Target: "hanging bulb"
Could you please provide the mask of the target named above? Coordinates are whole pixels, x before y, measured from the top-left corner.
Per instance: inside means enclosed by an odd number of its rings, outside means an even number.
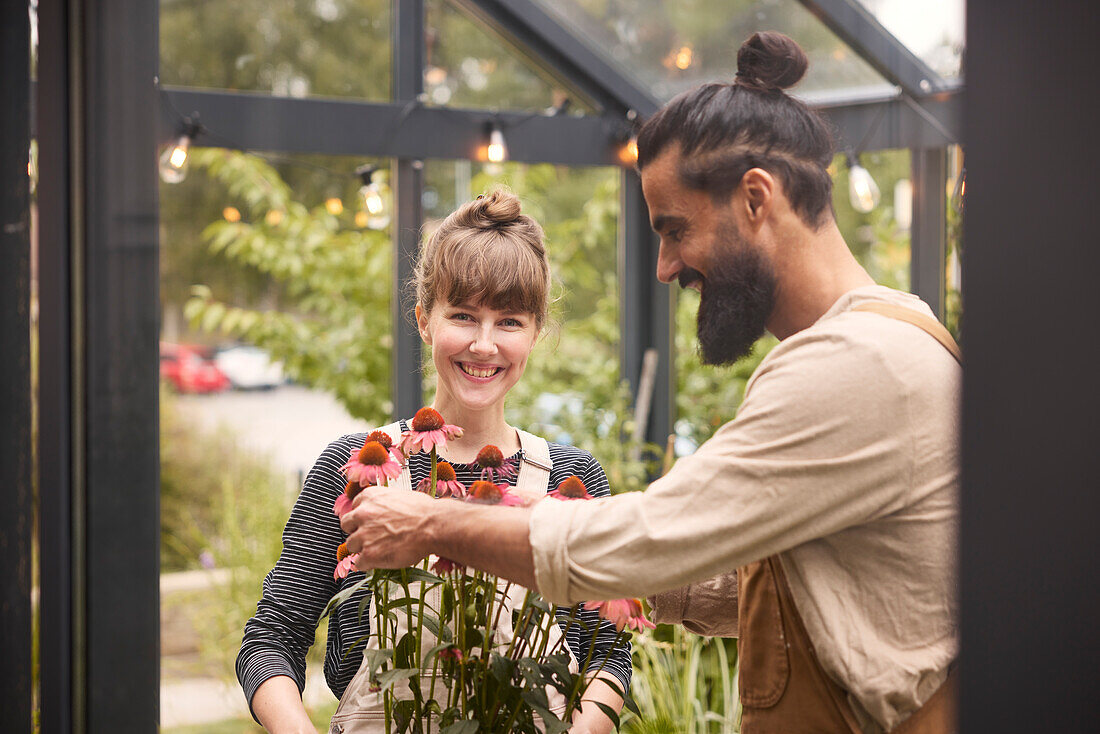
[[[390,219],[387,209],[388,186],[386,186],[379,171],[371,165],[365,165],[355,170],[363,183],[358,192],[362,203],[362,211],[357,213],[355,219],[357,226],[380,230],[388,226]],[[375,181],[376,175],[380,179]]]
[[[499,126],[494,122],[490,129],[489,136],[489,140],[486,153],[487,160],[492,163],[503,163],[507,158],[507,148],[503,134]]]
[[[183,131],[175,141],[164,149],[159,159],[159,171],[161,179],[166,183],[173,184],[182,182],[187,176],[189,165],[189,149],[193,139],[202,129],[197,120],[197,114],[184,119]]]
[[[951,198],[952,207],[960,214],[964,213],[965,206],[966,184],[966,168],[963,166],[957,178],[954,191]]]
[[[180,136],[174,143],[164,149],[160,157],[159,162],[160,177],[165,183],[174,184],[182,182],[186,178],[189,167],[189,157],[190,137],[186,134]]]
[[[880,192],[871,174],[859,164],[858,158],[850,152],[847,157],[849,170],[849,193],[851,205],[859,213],[869,213],[878,205],[880,198]]]
[[[342,200],[337,197],[331,197],[325,200],[325,209],[331,214],[335,216],[341,214],[344,208]]]
[[[619,148],[618,157],[621,163],[628,166],[632,166],[638,163],[638,151],[637,138],[633,136]]]

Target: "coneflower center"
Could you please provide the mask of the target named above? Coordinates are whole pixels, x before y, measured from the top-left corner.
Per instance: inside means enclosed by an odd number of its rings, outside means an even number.
[[[491,445],[485,445],[479,452],[476,458],[477,464],[484,468],[498,468],[502,466],[504,458],[502,452],[497,446]]]
[[[392,439],[386,432],[377,430],[369,434],[366,440],[369,441],[374,441],[379,443],[388,450],[392,447]]]
[[[577,499],[585,497],[588,493],[584,484],[577,476],[570,476],[561,482],[558,487],[559,493],[564,496]]]
[[[443,418],[439,412],[429,407],[424,407],[417,411],[410,425],[414,431],[421,432],[437,430],[441,429],[444,424]]]
[[[491,504],[499,504],[503,498],[503,493],[499,486],[492,482],[481,480],[477,480],[470,486],[470,496],[476,500]]]
[[[457,480],[456,474],[452,466],[446,462],[439,462],[436,467],[437,481],[441,481],[448,482]]]
[[[359,463],[370,465],[380,466],[385,463],[389,458],[389,454],[386,448],[380,442],[374,441],[367,441],[360,450],[358,456]]]
[[[346,542],[339,544],[337,550],[336,557],[338,562],[342,561],[345,558],[350,554]]]

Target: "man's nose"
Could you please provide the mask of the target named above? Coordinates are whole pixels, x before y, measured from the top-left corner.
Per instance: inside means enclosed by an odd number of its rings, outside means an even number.
[[[658,280],[664,283],[671,283],[676,280],[679,273],[683,267],[683,263],[662,243],[659,250],[656,273]]]

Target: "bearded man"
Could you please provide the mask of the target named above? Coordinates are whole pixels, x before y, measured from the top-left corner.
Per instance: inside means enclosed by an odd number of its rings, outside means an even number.
[[[365,489],[342,522],[362,568],[406,566],[432,552],[521,583],[556,603],[650,595],[658,621],[679,622],[703,634],[738,636],[743,732],[949,732],[954,726],[953,662],[957,653],[955,566],[959,469],[958,442],[961,372],[957,345],[917,297],[876,285],[851,254],[837,227],[831,204],[832,137],[818,116],[782,91],[802,78],[808,62],[800,47],[784,35],[756,34],[741,47],[734,83],[705,85],[676,97],[645,124],[639,135],[639,168],[653,227],[662,238],[656,276],[701,291],[697,330],[705,361],[726,365],[747,353],[766,328],[781,341],[753,373],[737,417],[645,491],[587,502],[540,502],[526,510],[440,503],[414,493]]]

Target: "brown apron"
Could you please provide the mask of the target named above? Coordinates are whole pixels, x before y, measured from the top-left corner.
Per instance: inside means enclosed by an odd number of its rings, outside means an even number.
[[[329,734],[386,734],[383,694],[371,685],[368,660],[365,656],[363,662],[346,689],[330,722]],[[549,475],[552,463],[546,441],[523,431],[517,431],[523,452],[515,489],[517,493],[534,498],[544,496],[549,488]],[[500,591],[505,594],[503,613],[499,614],[493,638],[495,646],[500,652],[506,650],[513,636],[511,611],[522,606],[527,590],[517,585],[500,582]],[[422,666],[421,687],[423,696],[441,695],[442,685],[431,686],[432,665],[425,662]],[[563,695],[553,687],[547,686],[549,710],[560,717],[564,714],[567,704]],[[439,587],[427,590],[425,598],[430,606],[438,610],[441,604]],[[412,491],[409,471],[407,466],[392,486]],[[552,619],[549,630],[551,648],[555,647],[562,636],[558,624]],[[423,629],[422,649],[428,650],[438,642],[429,630]],[[393,687],[396,699],[411,698],[412,694],[404,683]],[[406,615],[398,614],[396,640],[407,631]],[[382,429],[397,441],[400,435],[400,424],[392,424]],[[376,634],[371,634],[366,643],[366,649],[378,649],[379,643]],[[570,653],[570,672],[575,673],[580,669]]]
[[[831,733],[860,734],[861,730],[845,691],[826,674],[820,664],[793,599],[782,563],[777,555],[741,567],[738,572],[739,630],[739,688],[743,712],[741,730],[742,734],[820,734]],[[953,668],[946,680],[927,702],[892,731],[896,734],[948,734],[956,730],[957,687],[956,674]],[[911,323],[933,336],[961,363],[961,352],[948,331],[937,321],[911,309],[880,302],[869,302],[857,306],[852,310],[872,312]]]

